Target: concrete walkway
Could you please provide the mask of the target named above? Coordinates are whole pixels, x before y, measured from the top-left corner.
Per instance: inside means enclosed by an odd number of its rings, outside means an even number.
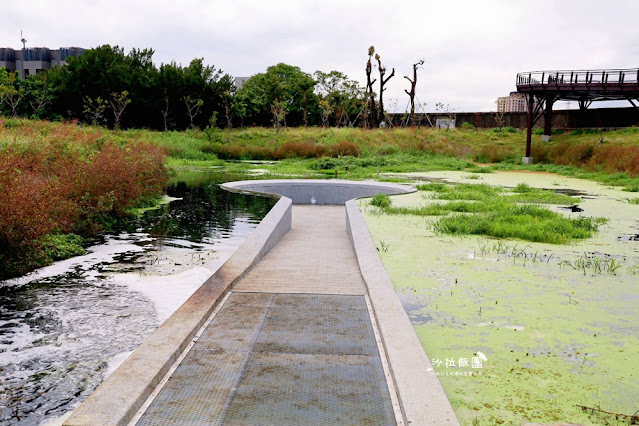
[[[364,284],[346,229],[346,215],[344,206],[293,206],[292,228],[282,239],[231,291],[197,336],[194,341],[133,420],[139,424],[403,424],[403,419]]]

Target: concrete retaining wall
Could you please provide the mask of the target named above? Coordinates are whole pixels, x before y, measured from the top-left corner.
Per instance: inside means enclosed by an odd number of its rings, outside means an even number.
[[[367,286],[371,302],[388,360],[404,416],[408,424],[417,425],[435,424],[440,425],[459,425],[458,421],[428,358],[396,293],[393,284],[380,259],[356,200],[346,202],[346,221],[347,231],[355,252],[362,276]]]
[[[553,110],[552,129],[601,128],[614,128],[634,126],[639,125],[639,109],[632,107],[627,108],[595,108],[584,110]],[[495,112],[461,112],[455,114],[457,128],[461,127],[464,123],[468,123],[478,128],[493,128],[498,127]],[[527,128],[527,112],[510,112],[503,115],[504,122],[502,126],[523,129]],[[433,126],[438,118],[445,118],[451,115],[444,113],[429,113],[428,115]],[[402,114],[391,114],[394,125],[401,125],[404,120]],[[536,128],[544,128],[544,117],[542,116],[535,125]],[[428,120],[424,118],[421,123],[422,126],[430,126]]]
[[[281,198],[244,242],[222,267],[214,274],[168,319],[128,357],[126,361],[78,408],[64,424],[71,425],[118,425],[127,424],[143,404],[232,286],[244,276],[291,228],[292,201],[287,198]]]
[[[367,197],[382,193],[393,195],[414,191],[414,188],[396,184],[365,181],[349,181],[337,180],[264,180],[229,182],[221,186],[226,189],[231,191],[278,194],[292,199],[293,204],[344,205],[349,200],[361,197]]]

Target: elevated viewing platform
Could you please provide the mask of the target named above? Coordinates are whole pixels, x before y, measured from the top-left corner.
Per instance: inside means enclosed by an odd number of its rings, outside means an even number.
[[[545,96],[550,95],[556,96],[558,100],[591,101],[622,100],[635,99],[639,98],[639,67],[630,69],[590,70],[574,70],[540,71],[526,72],[517,74],[517,92]]]
[[[533,160],[531,156],[532,136],[532,128],[540,118],[544,116],[544,133],[541,141],[549,141],[552,130],[552,114],[553,104],[557,101],[578,101],[580,109],[587,109],[594,101],[613,101],[626,100],[639,110],[639,67],[629,69],[573,70],[537,71],[518,73],[516,80],[517,91],[526,95],[527,105],[527,130],[526,155],[522,162],[530,164]]]

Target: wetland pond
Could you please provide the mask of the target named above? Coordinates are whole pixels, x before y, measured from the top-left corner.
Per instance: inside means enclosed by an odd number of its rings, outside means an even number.
[[[584,216],[608,219],[591,238],[563,244],[534,243],[477,236],[459,236],[434,233],[433,225],[439,217],[384,214],[364,200],[359,202],[375,244],[383,249],[379,253],[438,377],[461,424],[521,424],[530,422],[549,423],[623,424],[623,418],[581,409],[580,405],[632,416],[639,408],[639,249],[639,205],[628,202],[639,195],[587,181],[549,174],[505,172],[471,175],[461,172],[430,172],[401,176],[424,181],[476,184],[481,183],[510,189],[521,183],[579,197],[570,209],[548,205],[548,209],[573,218]],[[414,208],[434,202],[427,190],[415,193],[391,197],[393,206]]]
[[[87,254],[56,263],[19,278],[0,282],[0,362],[1,424],[16,423],[37,424],[57,418],[74,409],[147,337],[167,318],[216,270],[224,263],[274,205],[275,199],[227,192],[219,187],[219,183],[247,178],[207,169],[179,173],[166,191],[165,202],[156,208],[143,212],[138,219],[87,248]]]

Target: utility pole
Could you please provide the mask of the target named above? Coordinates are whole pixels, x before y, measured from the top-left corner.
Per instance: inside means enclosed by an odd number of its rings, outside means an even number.
[[[21,41],[23,45],[22,52],[22,60],[20,77],[23,81],[24,80],[26,76],[25,74],[24,63],[26,59],[26,44],[27,40],[23,37],[22,29],[21,31]]]

